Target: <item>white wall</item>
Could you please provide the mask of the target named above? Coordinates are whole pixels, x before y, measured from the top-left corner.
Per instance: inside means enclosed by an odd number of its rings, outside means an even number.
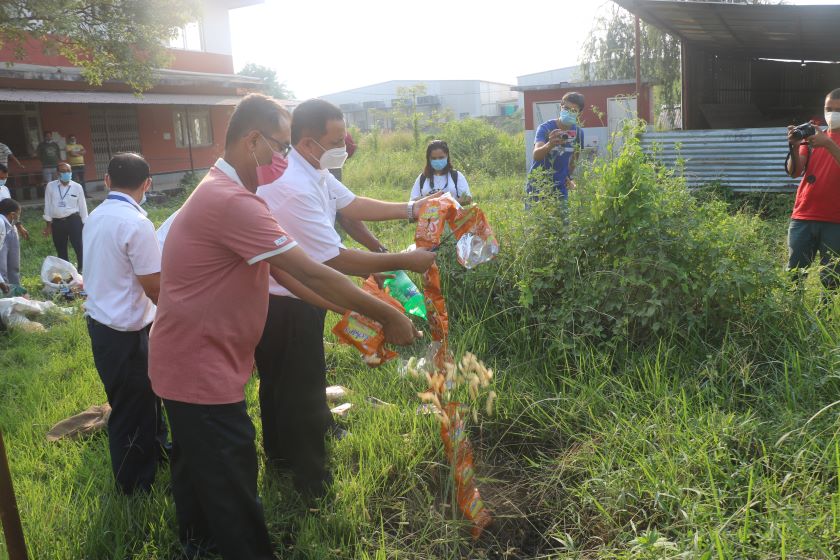
[[[232,55],[232,49],[230,28],[227,3],[219,0],[203,2],[202,9],[202,29],[204,45],[204,50],[208,52],[221,54]]]

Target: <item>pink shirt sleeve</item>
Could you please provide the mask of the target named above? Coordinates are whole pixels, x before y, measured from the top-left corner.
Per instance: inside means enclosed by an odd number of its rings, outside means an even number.
[[[250,264],[254,264],[269,257],[282,253],[298,245],[280,226],[269,211],[265,203],[255,195],[250,193],[243,193],[231,198],[227,207],[228,227],[220,233],[223,244]]]

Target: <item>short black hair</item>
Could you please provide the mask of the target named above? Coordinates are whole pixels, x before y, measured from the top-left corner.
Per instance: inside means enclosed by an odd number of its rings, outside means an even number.
[[[279,128],[281,119],[290,120],[291,116],[288,111],[273,98],[260,94],[253,93],[244,97],[237,105],[229,121],[225,139],[226,148],[232,145],[240,138],[252,130],[266,130]]]
[[[114,155],[108,165],[107,173],[110,178],[112,188],[119,188],[133,190],[138,188],[142,185],[144,181],[150,177],[150,167],[142,155],[132,152],[125,152]]]
[[[4,172],[8,173],[8,167],[5,165],[4,164],[0,164],[0,172]]]
[[[20,203],[15,200],[11,198],[7,198],[0,201],[0,215],[8,216],[11,213],[20,211],[21,207]]]
[[[567,92],[562,98],[563,101],[573,103],[579,107],[582,112],[585,107],[585,103],[583,94],[576,92]]]
[[[834,100],[839,99],[840,99],[840,88],[837,88],[829,93],[828,96],[829,98]]]
[[[340,108],[330,102],[320,99],[311,99],[302,103],[295,108],[292,115],[291,134],[291,140],[293,145],[297,144],[301,138],[307,135],[323,136],[326,132],[326,125],[329,120],[343,120],[344,116]]]

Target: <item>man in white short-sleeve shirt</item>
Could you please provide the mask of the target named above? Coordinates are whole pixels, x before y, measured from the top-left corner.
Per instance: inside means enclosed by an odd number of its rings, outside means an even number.
[[[345,138],[346,130],[341,110],[333,104],[313,98],[297,106],[292,116],[291,138],[294,148],[288,155],[288,167],[280,179],[257,190],[278,222],[311,258],[346,274],[364,276],[372,273],[397,270],[425,271],[434,261],[434,253],[423,250],[400,253],[376,253],[345,248],[335,229],[336,211],[351,220],[375,221],[413,218],[414,203],[391,203],[356,196],[330,173],[329,169],[341,167],[346,159]],[[332,479],[327,466],[324,437],[334,423],[325,398],[326,368],[323,341],[325,310],[297,298],[288,290],[271,279],[269,311],[263,335],[254,355],[260,377],[259,391],[263,429],[263,446],[270,466],[292,469],[296,487],[306,494],[320,495]]]
[[[81,185],[72,180],[72,170],[70,165],[65,162],[58,163],[59,179],[49,182],[45,188],[44,211],[45,228],[42,235],[52,237],[57,256],[65,261],[69,261],[68,246],[68,239],[76,254],[79,273],[83,268],[83,226],[87,219],[88,213],[84,191]]]
[[[148,351],[149,331],[155,315],[160,283],[161,257],[153,225],[140,205],[145,193],[151,185],[149,165],[139,154],[123,153],[113,157],[109,164],[105,182],[110,191],[105,201],[91,213],[83,232],[83,242],[88,256],[85,273],[85,288],[88,295],[85,307],[94,360],[112,409],[108,424],[110,454],[113,472],[119,489],[127,494],[137,491],[148,491],[153,484],[158,464],[165,456],[167,433],[160,400],[152,390],[148,374]]]

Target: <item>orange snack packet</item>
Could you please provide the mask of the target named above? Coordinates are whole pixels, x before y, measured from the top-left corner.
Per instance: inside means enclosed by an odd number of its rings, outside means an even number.
[[[445,302],[441,292],[440,281],[440,272],[437,264],[434,264],[423,274],[424,301],[427,313],[427,318],[433,340],[440,341],[447,339],[449,329],[448,320],[448,315]]]
[[[464,424],[459,413],[460,403],[450,402],[445,405],[444,413],[450,421],[441,423],[441,437],[443,441],[447,457],[452,465],[456,497],[459,509],[466,519],[472,521],[473,527],[471,532],[473,539],[478,539],[483,531],[492,521],[492,517],[484,504],[474,478],[475,473],[473,452],[466,433]]]
[[[417,214],[418,218],[415,233],[415,243],[417,248],[431,249],[439,244],[446,224],[452,221],[457,214],[459,204],[448,194],[440,197],[424,201],[420,207]]]
[[[461,236],[472,228],[481,214],[483,217],[483,214],[476,204],[471,204],[471,205],[458,211],[455,216],[453,216],[449,223],[453,235],[456,239],[460,239]]]
[[[353,311],[347,311],[332,330],[340,342],[354,346],[363,354],[365,363],[371,367],[375,367],[397,357],[398,353],[385,347],[385,335],[382,325],[376,321]],[[372,275],[363,282],[362,290],[386,302],[402,312],[403,306],[379,287]]]

